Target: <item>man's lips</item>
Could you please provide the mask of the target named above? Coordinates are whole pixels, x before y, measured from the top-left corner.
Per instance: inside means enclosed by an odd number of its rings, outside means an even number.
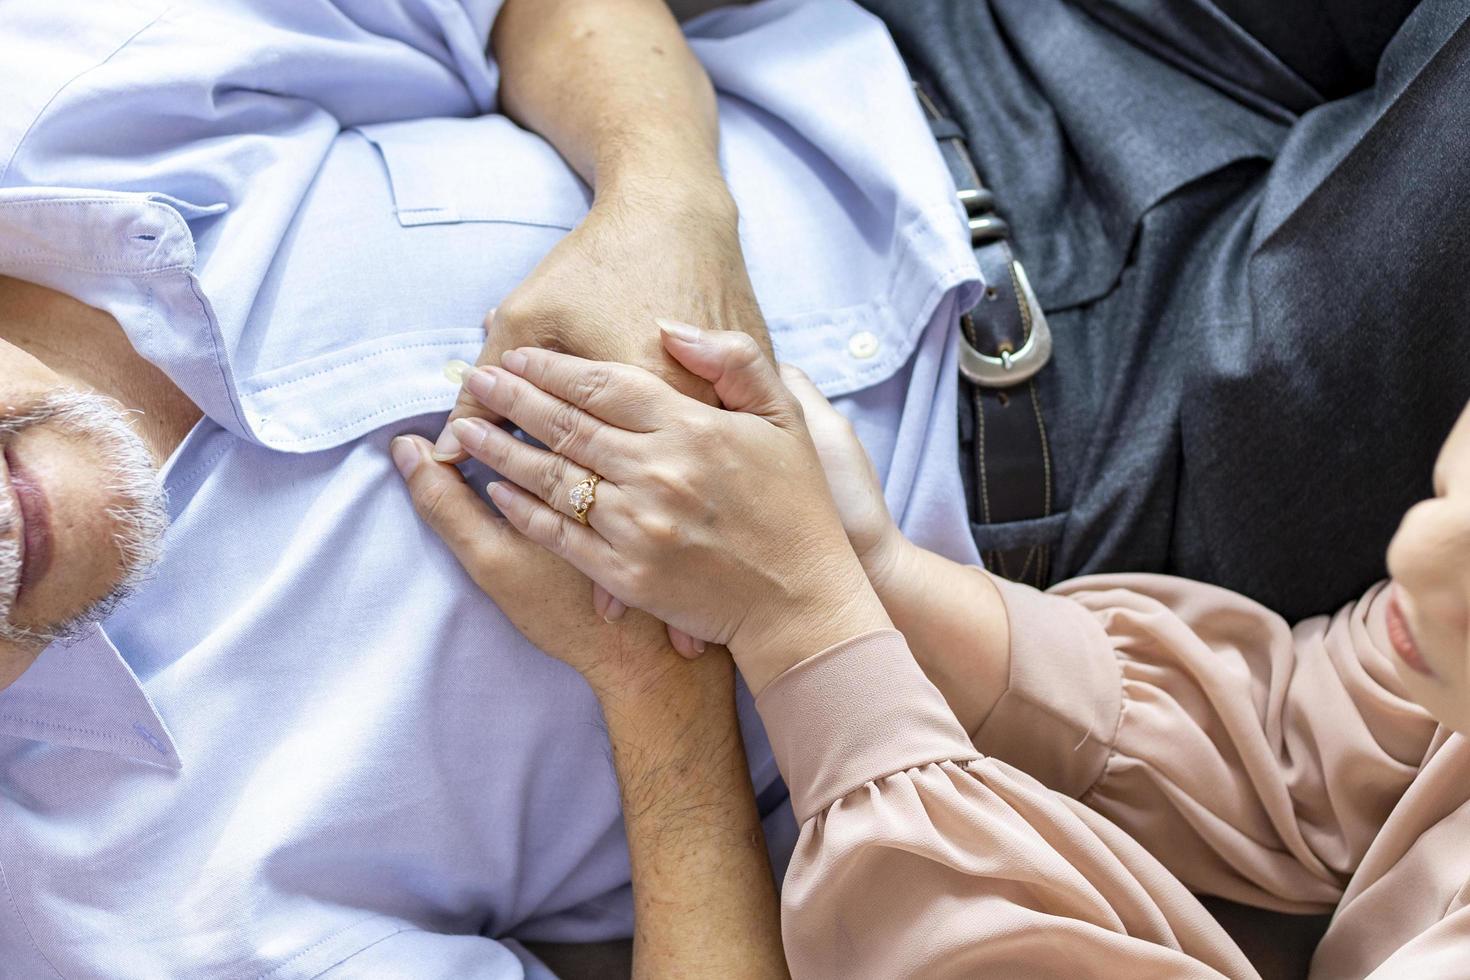
[[[4,452],[11,484],[17,498],[23,530],[21,579],[17,597],[32,587],[44,576],[52,560],[52,545],[49,504],[44,491],[18,458],[12,443]]]
[[[1399,604],[1396,585],[1388,598],[1386,613],[1386,627],[1389,640],[1398,656],[1410,667],[1423,675],[1437,678],[1436,674],[1423,658],[1417,647],[1405,616]]]

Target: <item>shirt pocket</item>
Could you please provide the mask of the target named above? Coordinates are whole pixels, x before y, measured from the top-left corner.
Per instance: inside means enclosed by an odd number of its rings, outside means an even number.
[[[466,118],[419,119],[362,126],[354,129],[376,148],[386,170],[398,223],[403,227],[478,222],[502,222],[570,230],[585,216],[592,197],[587,187],[548,143],[500,115]]]

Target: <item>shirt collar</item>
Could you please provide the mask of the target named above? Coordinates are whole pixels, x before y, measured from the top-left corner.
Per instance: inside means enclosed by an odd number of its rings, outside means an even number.
[[[195,276],[196,250],[188,221],[220,216],[228,209],[224,204],[197,206],[165,194],[97,191],[61,188],[0,188],[0,272],[67,294],[116,318],[140,356],[161,368],[202,411],[236,434],[248,436],[217,332],[213,311]]]
[[[111,754],[176,770],[183,766],[168,729],[133,672],[100,626],[95,626],[77,642],[51,644],[18,680],[0,693],[0,734],[63,746]]]

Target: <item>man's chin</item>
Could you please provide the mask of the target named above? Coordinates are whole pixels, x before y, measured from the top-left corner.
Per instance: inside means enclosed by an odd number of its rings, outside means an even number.
[[[20,645],[0,641],[0,690],[4,690],[20,678],[31,665],[44,647]]]
[[[0,554],[0,643],[27,649],[80,636],[106,617],[143,583],[158,559],[168,521],[163,488],[151,453],[116,402],[89,392],[66,390],[57,392],[2,434],[13,447],[34,452],[31,478],[42,504],[24,515],[45,534],[46,558],[44,569],[24,562],[27,536]]]

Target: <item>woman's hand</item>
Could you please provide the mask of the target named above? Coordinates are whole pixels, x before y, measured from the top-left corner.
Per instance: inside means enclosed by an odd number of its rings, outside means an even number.
[[[906,539],[890,515],[877,473],[851,422],[830,404],[804,372],[788,363],[780,366],[781,377],[800,405],[849,542],[880,597],[914,545]]]
[[[737,212],[720,175],[689,175],[676,184],[624,181],[604,192],[584,221],[553,248],[530,275],[487,318],[488,339],[477,361],[481,365],[499,365],[506,350],[530,346],[572,353],[582,357],[642,366],[686,394],[714,405],[716,398],[709,382],[689,372],[663,350],[654,316],[663,311],[717,328],[747,329],[767,349],[768,341],[739,246]],[[463,388],[435,448],[436,459],[456,463],[466,458],[452,426],[455,419],[477,417],[495,423],[502,421]],[[599,614],[614,622],[626,607],[600,589],[593,597]],[[704,644],[673,628],[669,635],[676,649],[689,657],[703,650]]]
[[[511,524],[634,608],[645,610],[680,630],[727,645],[755,693],[787,667],[837,642],[890,624],[846,538],[798,404],[758,345],[746,335],[665,324],[663,347],[687,369],[710,383],[728,412],[689,398],[642,369],[534,349],[506,352],[500,368],[478,369],[465,385],[492,414],[512,421],[550,449],[537,448],[482,420],[460,421],[455,429],[465,449],[508,480],[492,486],[492,497]],[[585,525],[578,523],[569,493],[592,472],[602,476]]]
[[[901,533],[888,511],[877,474],[851,423],[831,406],[802,371],[783,364],[782,377],[801,405],[846,532],[872,585],[896,627],[903,632],[917,661],[942,693],[967,731],[976,732],[1008,685],[1010,665],[1008,623],[1000,595],[986,574],[916,546]]]

